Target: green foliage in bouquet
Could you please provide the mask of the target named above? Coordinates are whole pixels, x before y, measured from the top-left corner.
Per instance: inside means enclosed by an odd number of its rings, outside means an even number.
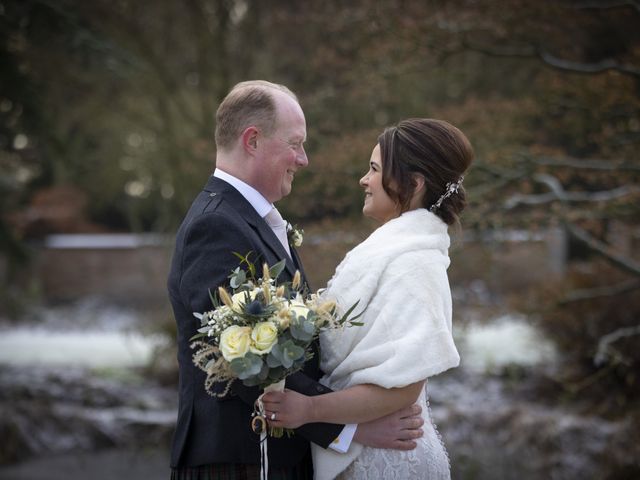
[[[323,330],[328,329],[363,325],[355,320],[362,314],[349,318],[357,306],[357,302],[341,315],[335,301],[325,299],[316,293],[310,293],[302,285],[300,273],[296,272],[292,281],[278,284],[277,279],[284,269],[284,260],[270,267],[264,264],[261,278],[256,279],[256,269],[246,256],[236,254],[241,260],[240,266],[231,272],[228,278],[232,293],[220,286],[216,295],[209,293],[214,307],[211,311],[193,314],[202,321],[198,333],[192,338],[193,358],[194,364],[206,373],[205,389],[213,396],[223,396],[227,394],[233,381],[238,378],[244,385],[264,388],[281,380],[300,369],[313,355],[311,344]],[[213,385],[226,381],[226,388],[220,393],[214,392]],[[240,267],[246,263],[246,270]]]

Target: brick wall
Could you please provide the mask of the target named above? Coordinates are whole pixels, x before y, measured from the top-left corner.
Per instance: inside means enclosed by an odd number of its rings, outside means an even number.
[[[44,298],[50,301],[67,301],[90,295],[98,295],[120,303],[142,304],[167,301],[166,283],[172,251],[170,239],[155,236],[133,235],[58,235],[47,237],[43,246],[37,249],[32,266]]]

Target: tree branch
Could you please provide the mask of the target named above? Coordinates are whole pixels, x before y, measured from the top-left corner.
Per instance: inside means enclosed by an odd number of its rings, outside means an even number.
[[[640,171],[640,165],[636,165],[629,163],[616,162],[604,160],[592,159],[561,158],[545,157],[527,157],[527,159],[539,165],[544,165],[558,167],[567,167],[581,169],[611,171]]]
[[[552,67],[577,73],[598,73],[610,70],[614,70],[629,75],[640,77],[640,68],[633,65],[622,64],[613,59],[608,58],[595,62],[590,63],[571,61],[557,57],[545,51],[538,51],[538,55],[541,60]]]
[[[572,236],[581,243],[585,244],[588,248],[594,251],[619,268],[636,276],[640,277],[640,264],[633,259],[629,257],[619,254],[615,250],[605,243],[597,239],[583,229],[569,222],[565,222],[564,225]]]
[[[567,192],[557,178],[549,174],[536,174],[531,178],[537,182],[545,185],[552,191],[542,194],[514,194],[506,200],[504,205],[507,210],[512,209],[521,204],[530,205],[539,205],[558,200],[565,202],[604,202],[614,200],[629,195],[640,192],[640,187],[633,185],[625,185],[609,190],[593,192]]]
[[[640,13],[640,3],[636,1],[614,1],[604,2],[596,0],[595,1],[585,1],[571,5],[572,8],[579,9],[593,9],[602,10],[614,8],[625,7],[631,7],[635,9]]]
[[[575,302],[619,295],[640,289],[640,280],[632,279],[615,285],[610,285],[602,287],[575,290],[566,295],[563,299],[558,302],[559,305],[564,305]]]
[[[551,54],[547,51],[533,45],[516,46],[504,45],[497,46],[493,45],[488,47],[484,46],[474,45],[465,38],[461,41],[463,46],[470,50],[490,56],[501,57],[526,58],[538,58],[545,64],[557,69],[577,73],[591,74],[604,72],[610,70],[618,71],[623,74],[635,77],[640,77],[640,68],[634,65],[627,64],[623,64],[612,58],[605,58],[597,62],[581,62],[564,59]]]
[[[481,46],[477,44],[473,44],[465,37],[462,39],[461,44],[462,48],[457,53],[463,52],[466,49],[489,56],[500,57],[532,58],[537,55],[537,51],[535,47],[531,45],[515,46],[511,45],[489,46]]]
[[[622,338],[640,335],[640,325],[637,326],[620,328],[604,336],[599,340],[596,354],[594,357],[594,362],[596,366],[603,365],[606,361],[607,357],[612,357],[619,362],[621,362],[630,365],[626,358],[616,349],[612,348],[611,344]]]
[[[101,17],[95,27],[108,32],[108,28],[113,28],[116,33],[120,35],[125,44],[123,48],[133,48],[134,52],[132,54],[140,64],[142,68],[146,68],[150,74],[149,78],[157,85],[160,90],[154,97],[162,96],[166,102],[175,107],[177,112],[184,120],[192,125],[199,125],[200,120],[189,107],[189,103],[184,97],[184,92],[179,81],[171,71],[163,55],[157,51],[156,43],[145,36],[144,30],[136,23],[137,17],[120,13],[113,8],[98,9],[98,16],[94,12],[91,17]],[[87,17],[92,13],[86,13]]]

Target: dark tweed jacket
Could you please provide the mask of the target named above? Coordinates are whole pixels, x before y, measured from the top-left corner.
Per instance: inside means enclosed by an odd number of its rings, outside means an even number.
[[[222,463],[259,464],[258,436],[249,428],[253,403],[261,392],[258,388],[248,388],[235,381],[230,395],[221,400],[206,394],[204,387],[205,374],[193,365],[189,339],[194,335],[200,325],[192,312],[203,312],[212,308],[208,290],[216,291],[218,286],[227,284],[229,274],[240,262],[232,252],[246,254],[253,251],[252,259],[258,266],[265,262],[272,265],[287,257],[286,267],[278,280],[285,281],[291,280],[297,268],[304,273],[297,252],[292,248],[293,260],[289,258],[273,232],[241,194],[233,187],[224,181],[212,176],[203,190],[194,201],[177,233],[175,249],[168,281],[168,291],[178,329],[179,395],[178,419],[171,452],[171,467],[182,467]],[[325,447],[341,432],[342,425],[322,424],[308,424],[296,430],[296,434],[290,438],[269,439],[269,463],[274,467],[290,467],[300,462],[309,449],[309,440]],[[316,395],[330,391],[316,381],[321,376],[317,353],[305,366],[305,370],[288,377],[286,387],[310,395]]]

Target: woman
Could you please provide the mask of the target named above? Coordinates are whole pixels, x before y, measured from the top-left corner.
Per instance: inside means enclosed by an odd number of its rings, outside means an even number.
[[[472,146],[462,132],[446,122],[432,119],[408,119],[384,131],[372,152],[369,172],[359,181],[365,192],[363,214],[382,223],[366,240],[348,253],[337,269],[326,290],[327,297],[336,299],[340,305],[351,305],[357,301],[364,309],[364,326],[326,332],[321,335],[321,368],[328,373],[321,382],[336,391],[311,398],[292,391],[266,394],[263,400],[271,425],[292,428],[310,422],[361,423],[383,416],[415,402],[423,406],[424,434],[414,451],[382,450],[363,446],[354,441],[345,455],[313,445],[314,467],[316,479],[384,479],[450,479],[449,460],[441,438],[431,420],[426,389],[426,378],[458,365],[459,357],[451,333],[452,302],[446,271],[449,265],[447,225],[455,224],[466,203],[462,179],[473,158]]]

